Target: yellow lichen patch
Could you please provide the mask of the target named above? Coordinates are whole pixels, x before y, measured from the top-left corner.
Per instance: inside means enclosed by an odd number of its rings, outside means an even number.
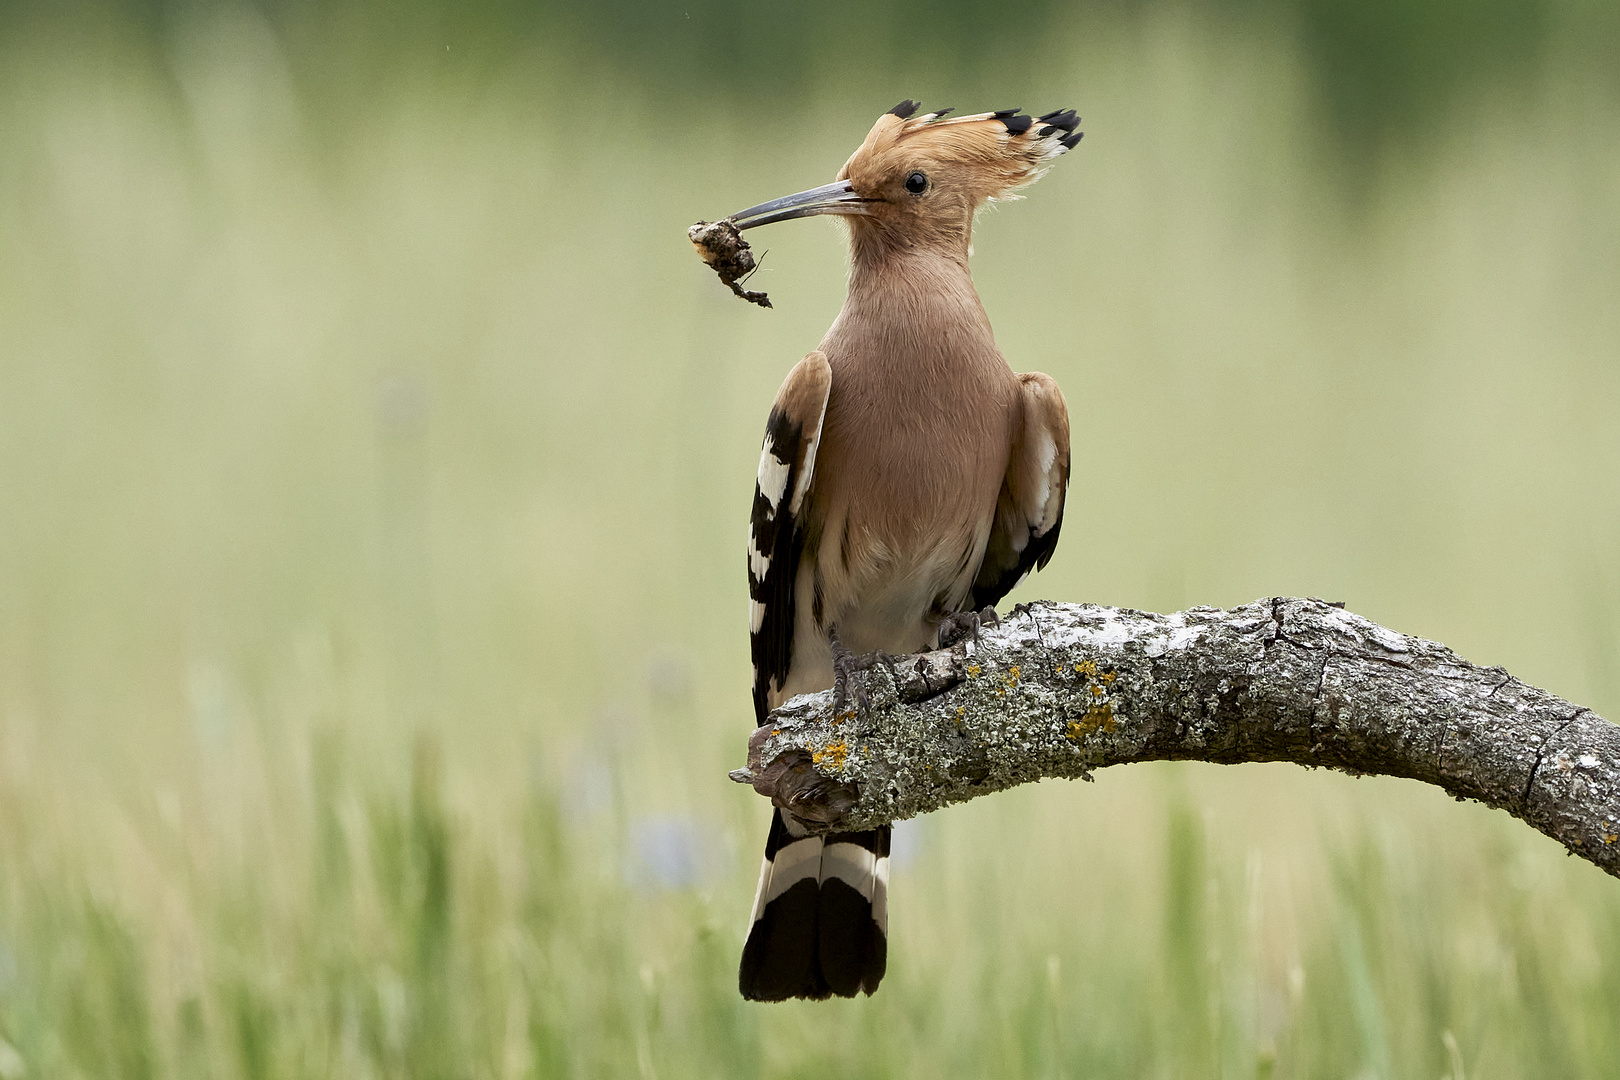
[[[982,673],[982,668],[976,663],[968,665],[967,671],[968,677],[976,677]]]
[[[1115,731],[1116,723],[1110,705],[1105,702],[1090,706],[1082,720],[1069,720],[1066,730],[1066,737],[1078,742],[1099,730],[1110,732]]]
[[[1094,661],[1088,659],[1074,665],[1074,670],[1079,673],[1088,677],[1094,677],[1098,674]]]
[[[1104,683],[1110,684],[1114,682],[1117,676],[1117,673],[1113,671],[1108,671],[1101,676]]]
[[[1620,840],[1620,834],[1605,834],[1603,837],[1605,844],[1612,844]]]
[[[780,729],[773,729],[769,736],[773,737],[781,734]]]
[[[811,755],[813,764],[835,771],[842,769],[848,754],[848,744],[841,740],[829,744],[818,750],[813,751]]]
[[[1016,684],[1021,676],[1021,668],[1017,664],[1010,666],[1008,673],[1005,678],[1007,683],[1010,685]]]
[[[955,715],[955,719],[958,724],[961,724],[965,722],[965,707],[957,707]]]

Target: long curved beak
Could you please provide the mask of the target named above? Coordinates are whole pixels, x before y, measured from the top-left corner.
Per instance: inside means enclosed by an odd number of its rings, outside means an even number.
[[[730,216],[738,231],[786,220],[824,214],[858,215],[868,213],[864,205],[869,201],[856,194],[848,180],[837,182],[779,198],[742,210]]]

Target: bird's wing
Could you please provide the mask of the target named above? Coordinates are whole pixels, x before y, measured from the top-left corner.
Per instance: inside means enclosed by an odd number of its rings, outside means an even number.
[[[763,723],[769,712],[769,697],[786,683],[791,662],[795,611],[794,586],[805,537],[803,510],[813,476],[816,455],[831,386],[831,370],[825,355],[813,351],[792,369],[778,393],[768,421],[760,460],[751,518],[749,568],[751,649],[754,675],[753,692],[757,723]]]
[[[974,609],[996,604],[1032,571],[1046,567],[1059,537],[1070,467],[1069,420],[1063,396],[1053,379],[1042,373],[1021,374],[1022,412],[997,506],[996,517],[972,591]]]

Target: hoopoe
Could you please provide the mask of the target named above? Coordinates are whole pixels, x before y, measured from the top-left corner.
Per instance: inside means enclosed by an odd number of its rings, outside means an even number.
[[[1068,417],[1062,393],[1047,374],[1013,372],[999,351],[968,269],[972,224],[979,206],[1036,180],[1081,138],[1078,116],[1066,109],[1035,118],[1012,110],[953,117],[946,110],[920,115],[909,99],[882,116],[831,184],[751,207],[731,217],[739,230],[824,213],[847,222],[852,259],[846,304],[819,346],[790,371],[769,414],[752,509],[749,569],[753,694],[757,723],[793,695],[836,687],[840,700],[856,654],[908,654],[935,646],[942,627],[962,613],[991,608],[1031,571],[1046,566],[1059,536],[1070,462]],[[742,996],[760,1001],[873,993],[886,971],[889,828],[813,837],[780,808],[771,823],[739,980]]]

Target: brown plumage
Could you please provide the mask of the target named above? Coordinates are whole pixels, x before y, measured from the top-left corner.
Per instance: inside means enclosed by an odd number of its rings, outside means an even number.
[[[790,371],[771,413],[756,487],[749,558],[756,720],[794,694],[825,689],[834,683],[833,633],[852,653],[907,653],[933,646],[947,616],[998,602],[1025,574],[1046,564],[1058,537],[1069,470],[1068,418],[1061,393],[1049,376],[1014,373],[998,350],[968,269],[974,213],[984,204],[1034,180],[1079,139],[1078,118],[1066,110],[1035,119],[1010,110],[949,119],[942,112],[920,116],[908,101],[881,118],[832,184],[734,214],[738,229],[822,212],[842,215],[849,225],[852,264],[847,301],[819,347]],[[874,991],[885,965],[888,830],[811,838],[780,810],[773,822],[740,979],[744,996],[772,1000]]]

